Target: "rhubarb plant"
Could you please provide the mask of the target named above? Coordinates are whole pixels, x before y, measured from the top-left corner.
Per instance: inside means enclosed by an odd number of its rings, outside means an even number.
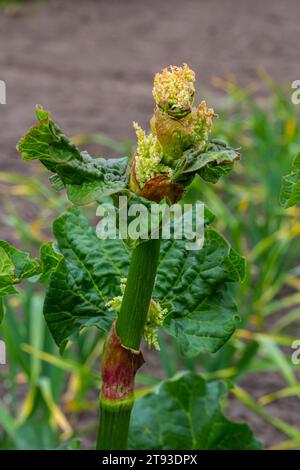
[[[244,274],[244,260],[212,226],[214,217],[207,207],[204,211],[204,244],[190,250],[186,238],[162,237],[163,220],[159,219],[154,236],[149,227],[142,229],[139,236],[101,237],[84,214],[84,205],[96,203],[101,209],[111,200],[117,213],[121,213],[121,199],[126,197],[128,214],[127,225],[132,221],[131,209],[136,202],[146,208],[166,204],[170,207],[181,202],[187,188],[196,176],[211,183],[230,172],[240,155],[237,150],[210,136],[216,113],[203,102],[194,106],[195,74],[185,63],[182,67],[170,66],[155,76],[153,91],[155,107],[148,134],[135,122],[137,141],[133,156],[113,159],[95,158],[73,145],[41,105],[36,108],[37,122],[19,142],[18,149],[25,161],[39,160],[51,173],[50,181],[55,191],[65,190],[73,206],[53,223],[54,244],[48,243],[41,248],[40,258],[32,260],[25,254],[1,241],[0,296],[16,293],[14,285],[25,278],[46,284],[44,315],[50,331],[61,353],[74,342],[83,329],[94,326],[107,334],[102,354],[99,432],[96,449],[211,449],[256,449],[260,447],[247,425],[230,422],[223,414],[220,403],[226,394],[227,386],[221,381],[207,382],[195,373],[182,373],[165,382],[135,401],[135,375],[145,361],[140,347],[143,339],[150,348],[159,349],[158,331],[163,330],[177,340],[183,354],[192,358],[202,352],[215,353],[226,343],[235,331],[239,318],[231,291],[231,284],[242,281]]]

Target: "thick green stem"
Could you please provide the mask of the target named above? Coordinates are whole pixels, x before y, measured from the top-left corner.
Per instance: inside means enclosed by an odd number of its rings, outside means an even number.
[[[97,449],[108,450],[126,449],[127,445],[131,411],[134,401],[134,378],[137,370],[144,361],[139,351],[154,286],[159,257],[160,245],[160,240],[150,240],[141,244],[133,251],[123,299],[117,322],[108,336],[104,349],[102,364],[102,392],[100,402],[100,422]]]
[[[160,245],[160,240],[150,240],[139,245],[133,252],[124,295],[117,323],[117,331],[123,345],[128,348],[139,350],[145,323],[153,290],[159,257]]]
[[[127,400],[116,401],[114,400],[105,400],[102,396],[100,399],[100,408],[101,416],[97,444],[97,449],[106,450],[124,450],[127,448],[128,434],[131,412],[134,401],[133,397]]]

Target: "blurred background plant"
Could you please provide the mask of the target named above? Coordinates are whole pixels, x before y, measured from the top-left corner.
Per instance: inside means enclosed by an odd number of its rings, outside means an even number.
[[[27,2],[27,0],[0,0],[0,7],[6,8],[8,9],[13,8],[21,4],[23,4]]]
[[[224,138],[231,145],[242,148],[243,159],[231,177],[213,187],[198,178],[189,189],[184,201],[191,202],[201,198],[216,215],[217,225],[237,250],[247,256],[247,276],[242,288],[235,292],[241,320],[240,327],[229,343],[214,355],[202,355],[194,361],[182,358],[177,343],[160,335],[161,368],[157,365],[137,375],[141,395],[163,376],[171,376],[180,369],[198,370],[209,379],[224,378],[243,383],[243,377],[257,377],[271,371],[280,373],[285,383],[283,387],[263,396],[255,397],[239,386],[232,389],[232,394],[262,420],[279,430],[286,437],[273,448],[300,448],[300,430],[267,411],[265,406],[274,401],[288,397],[300,397],[300,387],[296,371],[290,359],[290,347],[300,330],[300,282],[299,278],[300,240],[300,211],[297,207],[283,211],[278,202],[282,175],[287,173],[300,144],[299,121],[296,111],[284,89],[278,86],[265,72],[261,71],[261,81],[243,90],[232,80],[217,80],[216,85],[224,90],[227,96],[222,108],[218,107],[219,117],[213,135]],[[0,448],[45,448],[63,446],[76,449],[79,445],[74,432],[75,427],[84,436],[83,446],[89,447],[89,437],[95,433],[97,404],[98,398],[95,391],[99,388],[99,358],[104,338],[90,329],[83,334],[77,346],[71,348],[60,358],[49,334],[42,314],[43,292],[34,290],[33,284],[27,283],[18,296],[10,298],[5,302],[6,318],[0,329],[0,335],[7,344],[9,365],[1,374],[4,397],[0,406]],[[35,175],[27,178],[16,173],[0,172],[1,196],[4,213],[1,223],[9,225],[13,237],[25,248],[34,253],[41,243],[51,238],[51,222],[67,205],[65,195],[54,192],[44,184],[45,174],[40,168]],[[109,147],[117,156],[131,153],[131,142],[118,143],[101,134],[73,136],[73,142],[80,146],[95,145],[99,147],[99,154]],[[31,207],[32,220],[26,223],[21,213],[25,200]]]
[[[284,333],[293,333],[294,323],[300,318],[299,301],[299,283],[298,254],[300,249],[299,240],[299,208],[281,209],[278,201],[282,177],[288,170],[299,148],[300,137],[299,130],[299,118],[296,107],[292,105],[287,92],[276,84],[264,71],[260,71],[262,82],[241,90],[234,81],[217,80],[217,84],[225,89],[228,95],[228,103],[221,113],[215,131],[217,135],[242,148],[242,160],[229,182],[221,181],[217,187],[218,191],[213,191],[211,186],[198,179],[190,189],[186,199],[195,200],[200,195],[215,214],[219,230],[226,233],[233,246],[247,257],[248,265],[247,277],[242,289],[236,292],[243,327],[250,326],[252,333],[240,330],[235,340],[246,340],[252,352],[247,351],[247,361],[257,354],[252,342],[256,343],[255,331],[268,331],[273,337],[275,343],[286,343],[280,336]],[[229,347],[228,354],[216,355],[214,364],[210,362],[210,367],[231,366],[233,357]],[[242,373],[244,361],[237,368],[237,373]],[[262,97],[257,96],[260,90],[264,92]],[[285,312],[284,318],[279,314]],[[287,313],[287,309],[293,309]]]
[[[296,367],[291,361],[291,344],[299,335],[300,326],[299,261],[300,250],[299,229],[299,208],[283,209],[278,202],[282,176],[288,171],[299,148],[300,137],[298,109],[291,103],[288,91],[278,86],[263,69],[259,71],[260,81],[244,89],[239,88],[234,80],[216,80],[216,85],[227,92],[228,100],[220,115],[215,132],[231,144],[242,147],[242,160],[229,182],[221,181],[215,192],[210,185],[197,180],[191,188],[187,196],[188,201],[201,197],[215,214],[218,228],[225,233],[235,248],[247,257],[247,274],[243,287],[235,292],[241,320],[240,328],[228,344],[213,356],[203,356],[198,359],[209,376],[228,377],[236,381],[254,372],[253,381],[270,371],[277,371],[282,377],[285,385],[282,389],[262,397],[252,406],[244,393],[232,392],[235,396],[267,422],[271,423],[290,438],[286,444],[278,443],[275,448],[299,448],[299,430],[286,428],[286,424],[270,417],[262,407],[281,397],[294,396],[299,397],[300,385],[297,378]]]

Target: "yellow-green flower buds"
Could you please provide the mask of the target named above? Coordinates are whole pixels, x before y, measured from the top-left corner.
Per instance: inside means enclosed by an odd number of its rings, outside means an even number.
[[[134,123],[134,127],[136,131],[137,139],[137,147],[134,160],[132,166],[130,185],[131,188],[134,192],[139,193],[148,181],[161,174],[170,175],[172,171],[169,167],[165,166],[161,162],[163,155],[162,148],[156,136],[151,133],[148,136],[137,123]]]
[[[129,186],[132,191],[150,200],[158,202],[165,198],[172,203],[177,202],[184,193],[184,184],[172,180],[173,170],[178,167],[178,163],[183,156],[184,152],[190,149],[205,150],[215,114],[212,108],[208,108],[204,100],[197,107],[193,107],[195,74],[185,63],[182,67],[170,66],[154,76],[154,82],[153,95],[157,105],[151,120],[151,133],[147,135],[135,122],[134,125],[137,136],[137,149],[131,165]]]
[[[151,299],[148,312],[147,318],[144,329],[144,338],[147,343],[149,350],[152,344],[156,350],[160,350],[159,346],[157,334],[158,332],[158,328],[162,326],[165,318],[168,312],[167,309],[163,309],[158,302]]]
[[[184,64],[183,67],[171,66],[167,68],[163,69],[162,73],[156,73],[154,80],[153,95],[156,103],[162,110],[175,117],[181,117],[189,112],[193,103],[195,90],[194,86],[195,78],[195,73],[189,68],[187,64]]]
[[[192,123],[191,128],[193,145],[198,148],[201,149],[207,144],[208,138],[212,128],[213,122],[213,117],[217,115],[214,112],[213,108],[208,108],[205,101],[202,101],[197,108],[193,108],[192,113]]]
[[[163,154],[162,163],[174,167],[175,163],[182,155],[184,151],[194,147],[200,149],[205,148],[212,125],[212,119],[215,114],[212,108],[207,107],[205,101],[202,101],[198,107],[193,107],[195,74],[185,63],[183,67],[169,66],[160,74],[155,74],[153,93],[157,106],[151,121],[151,128],[153,133],[157,138],[162,147]]]
[[[119,296],[117,296],[111,299],[106,302],[106,306],[108,309],[116,312],[119,313],[121,306],[123,297],[125,290],[127,279],[128,278],[121,278],[120,281],[120,285],[121,295]]]
[[[147,316],[147,318],[144,330],[144,337],[147,344],[150,349],[152,344],[159,351],[159,346],[157,336],[157,332],[159,327],[163,325],[164,320],[167,314],[167,309],[163,309],[157,301],[151,299]],[[120,311],[127,280],[126,278],[121,278],[120,285],[121,295],[107,301],[106,305],[108,309],[119,313]]]

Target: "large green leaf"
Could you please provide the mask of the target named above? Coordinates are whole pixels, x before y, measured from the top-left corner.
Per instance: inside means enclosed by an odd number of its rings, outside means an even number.
[[[63,257],[52,276],[45,300],[44,311],[45,317],[51,332],[58,345],[63,348],[68,338],[77,333],[84,326],[95,325],[105,331],[109,330],[114,315],[105,305],[110,298],[120,294],[120,278],[125,277],[127,273],[129,258],[128,253],[123,244],[120,240],[100,240],[96,235],[95,229],[89,226],[88,222],[78,209],[72,208],[67,213],[60,217],[54,222],[53,231],[58,243],[58,247]]]
[[[228,148],[225,143],[216,140],[209,142],[204,151],[200,151],[196,149],[192,149],[185,152],[179,166],[175,172],[174,179],[179,181],[196,174],[206,181],[216,183],[220,177],[225,175],[231,171],[235,161],[240,159],[240,153],[236,150],[232,148]]]
[[[215,352],[228,340],[235,330],[238,319],[236,307],[229,291],[229,282],[240,280],[244,277],[244,259],[231,249],[223,237],[214,230],[207,228],[205,232],[205,240],[203,248],[197,251],[186,250],[186,244],[184,240],[170,240],[163,243],[155,290],[154,297],[160,300],[161,305],[169,311],[164,326],[171,335],[177,338],[185,354],[192,357],[203,351]]]
[[[53,185],[57,190],[66,187],[69,199],[75,204],[79,205],[89,203],[111,194],[122,190],[125,186],[127,162],[127,157],[116,159],[92,158],[86,151],[82,152],[74,145],[68,139],[50,117],[50,114],[38,106],[36,112],[39,123],[30,129],[20,141],[18,145],[18,149],[25,161],[40,160],[54,175],[51,179]]]
[[[292,169],[291,173],[283,177],[280,198],[281,205],[287,208],[296,205],[300,203],[300,153],[299,153],[293,163]]]
[[[193,373],[184,373],[161,383],[154,393],[149,394],[136,401],[132,415],[129,442],[129,448],[134,449],[161,450],[256,450],[262,448],[256,440],[248,425],[231,422],[222,414],[220,407],[220,400],[226,396],[227,386],[221,381],[207,382],[200,377]]]
[[[165,324],[166,331],[178,338],[185,353],[193,356],[204,350],[216,351],[226,342],[235,329],[237,320],[236,308],[228,292],[228,282],[235,281],[243,276],[244,260],[231,250],[225,240],[213,230],[207,229],[204,249],[197,251],[187,251],[185,240],[163,241],[154,296],[169,311]],[[130,253],[121,240],[101,240],[97,238],[95,229],[89,226],[88,222],[78,209],[73,208],[54,222],[54,233],[57,239],[59,249],[64,257],[52,275],[45,302],[44,313],[50,329],[57,344],[63,348],[68,338],[77,333],[82,327],[95,325],[105,331],[109,330],[114,314],[105,307],[108,300],[120,294],[120,278],[126,277],[129,265]]]

